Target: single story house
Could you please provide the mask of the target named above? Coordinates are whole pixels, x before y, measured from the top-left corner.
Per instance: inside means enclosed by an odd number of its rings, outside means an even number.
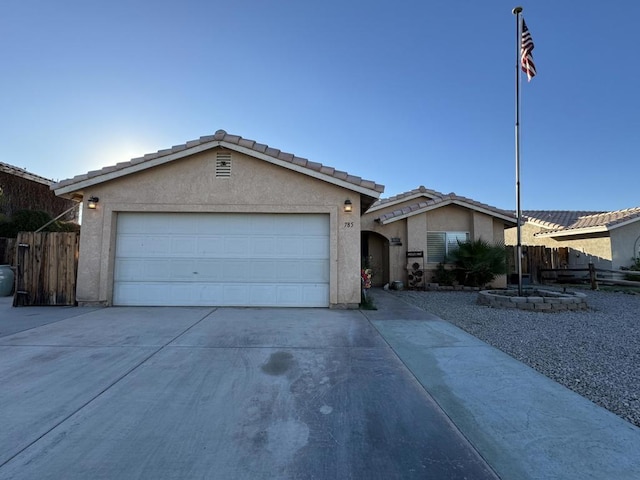
[[[420,271],[426,282],[430,282],[434,272],[439,264],[445,261],[447,253],[461,241],[482,239],[490,243],[504,243],[504,229],[517,225],[516,218],[512,212],[499,209],[453,193],[445,194],[421,186],[417,189],[375,202],[362,217],[361,224],[362,231],[361,248],[364,262],[371,266],[373,272],[372,285],[381,285],[398,281],[407,285],[414,268]],[[493,282],[494,287],[506,287],[506,276],[502,275]]]
[[[578,211],[522,211],[523,221],[521,227],[521,244],[529,246],[541,245],[550,248],[569,247],[569,268],[585,268],[591,262],[598,268],[615,270],[632,265],[634,258],[640,258],[640,207],[606,212]],[[517,228],[510,228],[505,233],[505,244],[510,245],[517,245]]]
[[[357,307],[361,299],[360,258],[361,213],[368,209],[384,190],[384,186],[219,130],[215,134],[59,182],[52,187],[57,195],[68,198],[80,195],[84,203],[77,282],[77,300],[80,305],[204,305],[229,306]]]

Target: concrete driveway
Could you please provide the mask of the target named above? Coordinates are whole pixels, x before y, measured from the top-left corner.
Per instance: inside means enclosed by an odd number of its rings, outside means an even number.
[[[0,479],[276,479],[496,479],[492,471],[387,344],[363,312],[315,309],[169,308],[47,309],[30,308],[10,309],[3,298],[0,311]]]

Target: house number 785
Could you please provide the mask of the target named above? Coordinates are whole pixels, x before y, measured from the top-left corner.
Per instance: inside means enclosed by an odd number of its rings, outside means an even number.
[[[344,222],[344,228],[353,228],[354,224],[354,222]]]

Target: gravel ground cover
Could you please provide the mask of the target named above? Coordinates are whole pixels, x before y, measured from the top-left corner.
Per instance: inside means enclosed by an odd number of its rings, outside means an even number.
[[[633,424],[640,427],[640,295],[616,292],[583,290],[587,295],[588,310],[547,313],[509,309],[496,309],[476,304],[477,292],[453,291],[392,291],[393,294],[457,326],[474,336],[495,347]]]

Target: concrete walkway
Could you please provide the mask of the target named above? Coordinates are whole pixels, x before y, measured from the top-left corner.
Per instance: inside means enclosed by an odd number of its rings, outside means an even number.
[[[363,312],[419,381],[502,479],[595,479],[640,479],[640,429],[501,352],[449,323],[401,301],[384,291],[375,291],[373,295],[378,310]]]

